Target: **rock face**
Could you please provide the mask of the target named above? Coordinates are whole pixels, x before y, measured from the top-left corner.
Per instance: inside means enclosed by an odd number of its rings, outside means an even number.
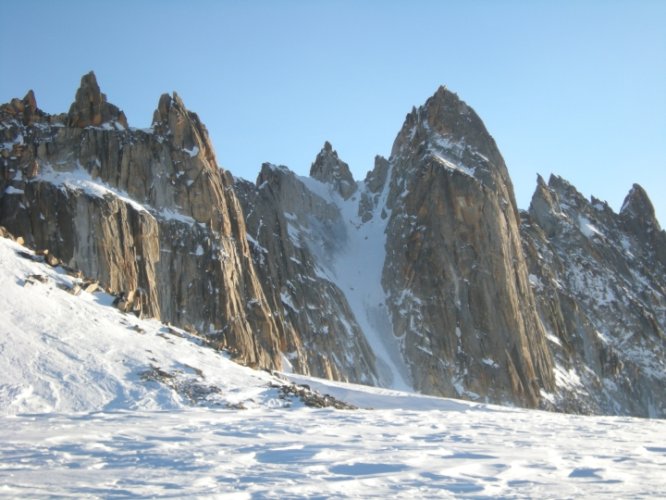
[[[376,381],[375,358],[341,290],[325,276],[325,271],[346,239],[346,227],[336,206],[310,191],[301,179],[284,167],[264,164],[255,185],[243,180],[236,181],[236,189],[244,209],[248,233],[256,267],[272,310],[278,317],[282,329],[280,346],[297,372],[333,379],[374,385]],[[338,186],[334,178],[331,186],[337,191]]]
[[[309,177],[299,177],[286,168],[265,163],[255,183],[235,179],[219,168],[205,127],[176,94],[161,96],[149,131],[128,128],[123,112],[107,102],[92,73],[84,76],[69,113],[51,116],[38,109],[33,92],[0,107],[0,225],[55,259],[76,268],[123,298],[126,308],[208,334],[246,363],[263,368],[282,368],[323,377],[474,400],[585,413],[666,416],[666,233],[661,230],[648,196],[640,186],[634,185],[618,215],[598,199],[586,200],[566,181],[553,176],[547,184],[540,178],[528,213],[517,211],[511,180],[498,148],[476,113],[453,93],[441,87],[424,105],[409,112],[387,159],[378,155],[365,180],[358,183],[328,141],[316,156]]]
[[[536,312],[520,241],[518,213],[508,172],[493,140],[474,111],[447,89],[441,88],[423,106],[409,114],[394,144],[390,161],[389,194],[386,207],[389,217],[386,232],[386,259],[382,279],[393,321],[393,334],[401,339],[415,388],[427,393],[474,398],[480,397],[532,406],[538,405],[542,388],[554,388],[551,357],[542,325]]]
[[[217,167],[206,129],[195,114],[188,111],[176,94],[161,96],[151,131],[128,130],[122,114],[104,100],[93,74],[85,75],[68,116],[52,118],[37,110],[31,95],[18,105],[15,101],[0,108],[4,146],[1,170],[3,182],[0,203],[0,223],[35,247],[48,249],[63,261],[91,276],[116,293],[139,294],[143,304],[142,313],[184,326],[196,328],[219,339],[220,345],[231,347],[244,363],[271,368],[281,366],[275,324],[253,267],[240,205],[233,191],[231,176]]]
[[[72,127],[84,128],[88,126],[98,126],[105,124],[118,127],[127,128],[127,121],[124,113],[115,106],[107,102],[106,95],[101,92],[93,72],[90,72],[82,77],[80,87],[76,94],[75,101],[71,106],[68,115],[68,125]]]
[[[595,413],[625,413],[642,416],[665,416],[666,410],[666,269],[663,253],[666,248],[665,234],[654,217],[654,210],[644,190],[636,184],[627,197],[620,214],[614,213],[607,204],[595,199],[587,200],[562,178],[552,176],[547,184],[540,178],[528,213],[523,213],[521,230],[530,272],[530,281],[537,297],[538,310],[545,323],[556,363],[557,392],[547,397],[557,409]]]

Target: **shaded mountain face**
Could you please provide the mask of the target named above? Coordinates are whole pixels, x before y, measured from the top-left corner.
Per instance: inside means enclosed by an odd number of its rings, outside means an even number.
[[[301,179],[284,167],[264,164],[255,184],[237,179],[235,186],[245,214],[248,237],[255,265],[271,309],[277,317],[281,335],[280,344],[286,360],[296,372],[331,379],[377,385],[375,358],[351,310],[344,294],[322,271],[345,242],[347,229],[336,205],[311,192]],[[337,190],[337,179],[331,178],[332,188]]]
[[[570,183],[553,175],[547,184],[540,178],[528,213],[522,214],[521,231],[530,273],[530,281],[537,298],[537,308],[547,330],[556,364],[555,373],[558,380],[558,392],[548,396],[556,408],[597,413],[626,413],[643,416],[666,416],[666,267],[663,259],[666,237],[655,218],[651,203],[642,187],[635,185],[628,195],[619,214],[614,213],[607,204],[596,199],[586,200]]]
[[[205,127],[175,94],[161,96],[150,130],[129,129],[122,111],[106,101],[92,73],[84,76],[69,114],[51,116],[38,109],[33,92],[0,107],[0,224],[112,289],[137,296],[141,313],[209,334],[245,362],[262,368],[280,368],[327,378],[483,401],[576,412],[665,416],[666,240],[645,190],[634,185],[619,215],[595,199],[587,201],[563,179],[539,180],[529,212],[518,212],[508,171],[494,141],[473,109],[442,86],[424,105],[409,112],[387,159],[379,156],[365,180],[358,182],[330,143],[325,143],[313,162],[309,177],[299,177],[285,167],[264,164],[255,183],[236,179],[218,167]]]

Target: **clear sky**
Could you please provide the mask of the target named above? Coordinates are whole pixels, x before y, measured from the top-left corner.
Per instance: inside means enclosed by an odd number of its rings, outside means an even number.
[[[108,99],[125,111],[131,126],[148,127],[161,92],[177,91],[189,109],[198,113],[210,132],[220,164],[235,175],[254,180],[263,161],[284,164],[304,176],[325,140],[329,140],[359,179],[372,167],[375,154],[389,155],[394,138],[411,106],[422,104],[443,83],[476,110],[499,145],[511,173],[520,209],[528,207],[538,172],[546,177],[553,172],[571,181],[584,195],[606,199],[617,212],[633,182],[643,184],[655,205],[661,224],[666,221],[666,0],[542,1],[538,0],[404,1],[375,0],[355,1],[178,1],[61,1],[3,0],[0,4],[0,103],[34,89],[39,107],[52,114],[68,110],[82,75],[93,69]]]

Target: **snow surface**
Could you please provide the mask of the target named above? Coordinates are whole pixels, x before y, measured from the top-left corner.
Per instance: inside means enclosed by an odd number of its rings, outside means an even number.
[[[115,196],[125,203],[130,205],[137,211],[147,212],[146,208],[134,200],[126,193],[110,186],[104,183],[99,179],[94,179],[88,171],[77,161],[76,170],[60,171],[56,170],[50,165],[44,165],[41,172],[35,179],[36,181],[47,182],[64,190],[80,191],[94,197],[103,198],[108,195]]]
[[[71,287],[77,281],[62,271],[19,256],[29,250],[0,238],[0,468],[0,498],[84,497],[89,498],[169,497],[292,498],[357,497],[393,498],[604,497],[659,497],[665,492],[666,421],[618,417],[586,417],[506,408],[315,379],[293,374],[282,375],[365,409],[356,410],[313,409],[278,397],[276,376],[237,365],[222,354],[203,345],[198,337],[157,322],[120,313],[110,305],[112,297],[104,293],[74,295],[61,288]]]
[[[193,395],[205,395],[198,402],[213,406],[231,406],[242,404],[247,407],[278,404],[275,391],[266,389],[272,379],[270,375],[237,365],[184,331],[165,325],[155,320],[141,320],[132,315],[123,314],[112,306],[113,296],[103,293],[73,295],[59,287],[72,287],[77,281],[60,270],[19,257],[16,252],[28,250],[4,239],[0,239],[0,362],[0,416],[25,413],[80,412],[130,410],[172,410],[189,406]],[[169,386],[148,380],[158,369],[170,374]]]
[[[133,207],[135,210],[156,216],[164,220],[172,220],[193,226],[197,222],[191,217],[168,208],[163,208],[159,210],[149,206],[145,206],[130,197],[126,192],[105,183],[100,178],[94,178],[77,160],[76,169],[63,171],[56,170],[50,165],[45,165],[40,173],[33,181],[45,182],[53,185],[64,191],[82,192],[90,196],[101,198],[112,196]],[[5,190],[5,194],[22,194],[22,191],[10,187]],[[182,171],[180,175],[185,175]]]
[[[579,228],[582,234],[586,236],[587,238],[591,238],[596,235],[603,236],[601,232],[585,217],[581,215],[578,216],[579,224]]]
[[[192,147],[192,149],[183,148],[182,150],[192,158],[198,155],[199,153],[199,149],[196,145]]]

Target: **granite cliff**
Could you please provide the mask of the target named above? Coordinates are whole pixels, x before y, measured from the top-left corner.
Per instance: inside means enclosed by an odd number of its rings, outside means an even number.
[[[175,94],[161,96],[150,130],[128,129],[123,112],[106,101],[92,72],[84,76],[68,115],[49,116],[38,109],[32,91],[22,100],[16,99],[0,108],[2,151],[0,183],[0,223],[38,249],[45,248],[72,267],[97,280],[111,291],[133,297],[139,313],[205,332],[236,353],[241,361],[257,366],[275,368],[280,366],[277,328],[252,265],[241,208],[232,188],[232,177],[217,166],[206,128]]]

